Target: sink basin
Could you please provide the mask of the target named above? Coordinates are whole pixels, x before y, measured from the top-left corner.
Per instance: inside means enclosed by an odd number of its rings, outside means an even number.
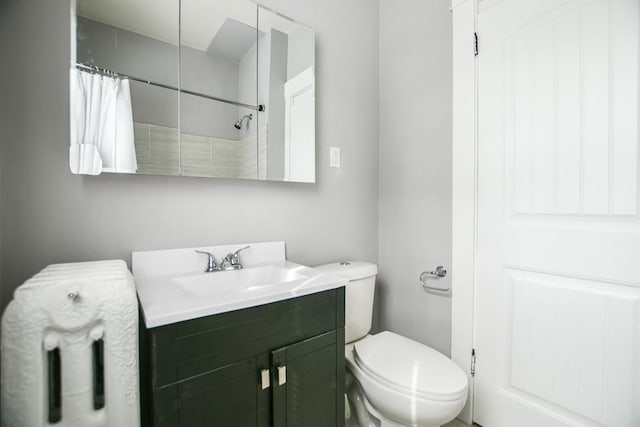
[[[196,275],[174,278],[174,282],[183,290],[187,293],[193,296],[221,296],[225,294],[250,292],[257,293],[264,291],[266,287],[275,286],[279,286],[292,281],[303,279],[305,276],[297,272],[296,269],[286,268],[274,265],[263,266],[234,270],[209,273],[204,273]]]
[[[132,269],[146,328],[153,328],[188,320],[275,302],[345,286],[346,280],[286,260],[284,242],[262,242],[217,246],[138,252],[132,253]],[[241,254],[243,269],[205,273],[206,258],[195,250],[214,253],[218,259],[225,254],[232,253],[243,246],[251,246]]]

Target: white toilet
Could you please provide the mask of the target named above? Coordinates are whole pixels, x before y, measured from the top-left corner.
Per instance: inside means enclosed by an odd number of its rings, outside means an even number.
[[[368,335],[371,328],[375,282],[378,267],[374,264],[362,262],[344,262],[324,265],[315,268],[324,272],[347,279],[345,309],[345,326],[346,387],[349,404],[347,410],[361,427],[397,427],[404,426],[437,427],[454,419],[464,407],[467,398],[468,384],[466,375],[453,361],[430,347],[389,331]]]

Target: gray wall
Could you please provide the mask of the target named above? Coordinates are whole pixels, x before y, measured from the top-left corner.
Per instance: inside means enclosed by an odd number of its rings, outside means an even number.
[[[313,265],[345,258],[380,261],[379,296],[381,326],[404,334],[448,353],[450,337],[450,298],[422,292],[417,282],[420,271],[450,262],[451,143],[451,20],[446,1],[380,0],[380,4],[367,0],[262,0],[264,4],[314,28],[317,36],[317,181],[316,185],[210,179],[115,175],[92,177],[72,176],[68,169],[68,99],[69,23],[68,0],[3,0],[0,4],[0,50],[8,61],[0,61],[0,268],[2,309],[16,286],[49,263],[129,257],[131,251],[248,241],[285,240],[291,260]],[[342,169],[328,169],[328,146],[342,147]]]
[[[438,263],[449,267],[451,259],[451,99],[452,76],[451,60],[451,19],[447,1],[401,0],[380,0],[379,21],[379,77],[380,160],[379,183],[379,314],[382,328],[392,330],[427,344],[447,354],[450,350],[450,297],[426,293],[417,282],[420,271],[433,269]],[[440,283],[450,284],[448,277]]]
[[[2,197],[2,188],[3,176],[2,171],[3,141],[9,137],[12,133],[3,125],[10,116],[10,112],[13,108],[12,104],[3,100],[9,100],[9,93],[8,89],[9,85],[3,84],[1,82],[6,82],[10,77],[8,66],[10,61],[2,60],[0,63],[0,279],[2,276],[3,270],[2,263],[2,232],[4,221],[4,213],[2,209],[3,198]],[[12,40],[9,31],[11,27],[9,23],[8,15],[4,11],[4,0],[0,0],[0,52],[9,53],[9,45]],[[3,293],[8,295],[8,292],[4,291],[0,281],[0,309],[4,307],[3,300]]]
[[[317,181],[315,185],[302,184],[130,175],[74,176],[68,170],[69,120],[68,70],[70,57],[69,0],[2,0],[0,15],[7,19],[1,30],[12,37],[3,37],[2,54],[6,61],[2,61],[0,135],[1,144],[0,155],[1,254],[3,309],[15,287],[42,268],[50,263],[115,258],[130,260],[130,251],[252,241],[286,240],[288,259],[312,265],[347,258],[377,261],[378,96],[377,3],[369,0],[264,0],[264,4],[314,28],[317,39]],[[329,145],[342,146],[342,169],[328,169]]]
[[[314,33],[312,29],[303,26],[302,25],[288,35],[288,55],[290,59],[287,64],[287,80],[291,79],[314,64],[313,52],[308,47],[313,45]],[[375,43],[377,42],[372,40],[371,43]]]

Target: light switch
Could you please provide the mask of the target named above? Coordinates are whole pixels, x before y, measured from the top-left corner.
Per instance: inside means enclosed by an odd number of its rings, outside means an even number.
[[[330,147],[330,167],[335,168],[340,168],[341,166],[341,151],[340,147]]]

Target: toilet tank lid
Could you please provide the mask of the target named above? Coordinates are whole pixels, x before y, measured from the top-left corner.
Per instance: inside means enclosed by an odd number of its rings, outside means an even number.
[[[355,280],[362,279],[376,275],[378,271],[376,264],[359,261],[345,261],[327,264],[314,267],[315,269],[332,275],[350,280]]]

